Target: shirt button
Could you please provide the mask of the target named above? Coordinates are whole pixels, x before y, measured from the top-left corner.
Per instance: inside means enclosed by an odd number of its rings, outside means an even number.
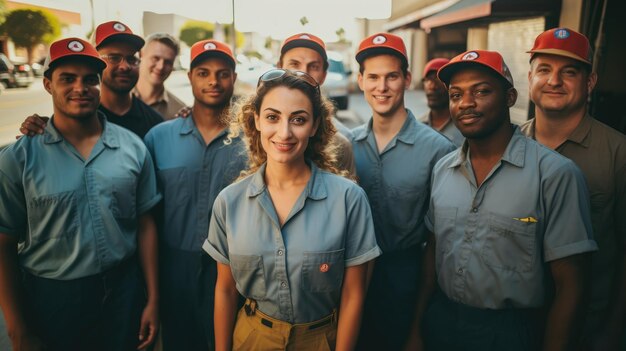
[[[476,213],[478,210],[477,206],[476,208],[475,206],[472,210],[472,212]]]
[[[279,256],[282,256],[283,254],[283,250],[278,250],[278,252],[277,252]]]
[[[284,288],[288,287],[287,286],[286,282],[282,281],[281,283],[281,287]]]
[[[460,274],[463,274],[463,269],[461,268],[459,268],[457,272]]]

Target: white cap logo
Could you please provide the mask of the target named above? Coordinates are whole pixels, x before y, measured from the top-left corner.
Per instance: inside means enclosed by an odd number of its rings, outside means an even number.
[[[567,39],[570,35],[569,31],[567,29],[561,28],[559,29],[557,29],[554,33],[555,38],[560,39]]]
[[[122,24],[120,23],[116,23],[113,25],[113,29],[119,32],[122,32],[126,31],[126,27]]]
[[[375,44],[378,45],[385,43],[387,39],[383,36],[381,35],[377,35],[379,36],[374,37],[372,41],[374,45]]]
[[[215,44],[211,42],[209,42],[204,45],[204,50],[215,50],[217,48]]]
[[[84,50],[84,46],[81,42],[74,40],[68,43],[68,49],[74,52],[81,52]]]
[[[467,60],[474,60],[478,58],[479,57],[478,53],[477,53],[473,51],[467,53],[460,59],[464,61]]]
[[[298,38],[303,39],[309,39],[309,40],[311,39],[309,35],[303,34],[305,35],[302,35]]]

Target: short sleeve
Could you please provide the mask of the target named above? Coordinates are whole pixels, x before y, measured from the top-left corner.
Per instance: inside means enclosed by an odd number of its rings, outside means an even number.
[[[26,201],[20,175],[18,174],[21,169],[15,160],[8,149],[0,153],[0,233],[16,236],[22,235],[26,232],[27,226],[27,220]]]
[[[345,266],[352,266],[360,265],[373,259],[380,255],[381,251],[376,242],[375,234],[371,210],[365,192],[355,184],[347,191],[347,204],[348,208],[347,215],[347,236],[345,250]]]
[[[597,245],[593,239],[591,220],[589,195],[582,172],[568,159],[566,164],[558,169],[544,180],[543,189],[546,212],[546,223],[544,235],[544,257],[547,262],[578,254],[597,250]]]
[[[230,265],[228,250],[227,234],[225,228],[225,205],[224,200],[219,194],[215,201],[212,212],[209,227],[208,237],[207,238],[203,245],[203,249],[216,261],[226,265]]]
[[[143,150],[144,158],[140,175],[139,175],[137,191],[137,213],[142,214],[146,212],[156,205],[162,198],[157,188],[157,182],[154,168],[152,158],[144,145]]]

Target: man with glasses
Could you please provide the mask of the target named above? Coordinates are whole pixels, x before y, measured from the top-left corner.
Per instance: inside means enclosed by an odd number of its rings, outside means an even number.
[[[439,159],[454,149],[454,145],[439,133],[419,122],[404,104],[404,93],[411,81],[405,45],[400,37],[387,33],[379,33],[364,39],[360,44],[356,59],[360,65],[358,83],[372,111],[372,118],[367,124],[354,129],[352,142],[359,180],[368,196],[371,206],[377,241],[383,253],[375,263],[364,311],[363,323],[357,350],[400,350],[407,339],[410,326],[413,320],[417,297],[422,245],[426,235],[423,219],[427,210],[432,168]]]
[[[450,61],[449,59],[441,58],[436,58],[429,61],[426,65],[423,72],[422,79],[427,100],[427,104],[430,110],[417,119],[430,126],[445,136],[458,147],[463,143],[464,137],[452,121],[450,115],[448,94],[445,86],[437,77],[437,70]]]
[[[157,235],[150,209],[161,200],[150,154],[140,139],[129,131],[108,122],[102,113],[97,110],[100,98],[100,75],[106,64],[92,45],[78,38],[68,38],[52,43],[46,62],[43,81],[45,90],[52,96],[54,114],[42,135],[21,139],[0,152],[0,303],[7,321],[7,328],[15,350],[135,350],[151,346],[158,328]]]
[[[152,127],[163,121],[161,115],[138,98],[134,97],[131,92],[138,80],[140,59],[137,54],[144,44],[144,40],[139,36],[133,34],[130,28],[121,22],[111,21],[99,25],[96,29],[94,35],[95,46],[101,57],[108,64],[102,74],[101,96],[99,110],[104,113],[108,121],[126,128],[143,138]],[[20,132],[26,135],[31,136],[38,134],[43,134],[48,118],[35,115],[27,118],[21,125]]]
[[[179,99],[164,87],[164,82],[170,75],[174,67],[175,61],[179,53],[180,47],[178,41],[172,36],[166,33],[154,33],[146,38],[146,42],[140,52],[141,62],[139,66],[139,78],[135,87],[132,92],[134,96],[140,99],[161,114],[164,119],[172,119],[180,109],[186,106],[184,102]]]
[[[162,337],[164,350],[185,350],[190,351],[211,349],[214,342],[213,321],[213,304],[217,270],[215,261],[202,251],[202,245],[207,236],[213,203],[219,192],[233,181],[246,166],[245,147],[239,137],[225,144],[228,135],[229,111],[236,78],[235,68],[236,62],[230,48],[224,43],[214,40],[204,40],[194,44],[191,49],[191,61],[188,75],[194,97],[194,103],[189,116],[168,121],[153,128],[145,137],[145,142],[153,157],[160,185],[164,198],[158,224],[160,237],[160,268],[162,319],[163,330]]]

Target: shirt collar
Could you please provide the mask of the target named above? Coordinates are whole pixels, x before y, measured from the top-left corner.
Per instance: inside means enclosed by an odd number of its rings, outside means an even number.
[[[327,198],[327,190],[326,185],[318,167],[313,162],[306,160],[307,164],[311,167],[311,176],[307,183],[305,190],[307,197],[313,200],[321,200]],[[248,186],[247,193],[247,197],[256,197],[265,191],[266,187],[264,179],[266,164],[265,162],[255,173],[251,175],[251,180]]]
[[[581,120],[578,125],[574,130],[568,137],[567,140],[568,140],[581,145],[586,148],[589,146],[589,138],[587,138],[590,132],[592,125],[592,118],[589,114],[585,114],[585,115]],[[533,136],[534,134],[534,128],[533,130]]]
[[[181,125],[180,128],[180,134],[183,135],[187,135],[192,133],[196,128],[192,113],[190,113],[186,118],[178,117],[183,120]]]
[[[105,115],[101,111],[97,110],[97,116],[102,126],[102,133],[100,138],[105,146],[111,148],[119,148],[119,141],[116,133],[107,127],[108,123]],[[49,124],[48,122],[45,128],[44,139],[44,144],[52,144],[60,142],[64,140],[62,134],[58,131],[54,125],[54,116],[52,116]]]
[[[150,106],[156,105],[163,102],[167,104],[169,101],[169,97],[166,89],[164,89],[162,94],[152,103],[151,102]],[[133,96],[134,96],[138,98],[143,101],[143,100],[136,86],[135,86],[132,91]]]
[[[396,139],[406,144],[414,144],[417,138],[418,134],[417,127],[418,129],[418,123],[415,117],[412,112],[408,109],[406,109],[407,113],[407,117],[401,129],[397,134]],[[367,138],[368,135],[372,133],[372,128],[373,118],[370,118],[370,120],[365,128],[362,129],[355,137],[355,141],[361,141]]]
[[[518,126],[514,125],[514,132],[501,158],[501,160],[520,168],[524,166],[526,147],[528,140],[526,136],[521,131]],[[455,168],[465,163],[469,154],[469,145],[467,140],[465,140],[461,148],[457,149],[456,153],[456,157],[449,167],[450,168]]]

